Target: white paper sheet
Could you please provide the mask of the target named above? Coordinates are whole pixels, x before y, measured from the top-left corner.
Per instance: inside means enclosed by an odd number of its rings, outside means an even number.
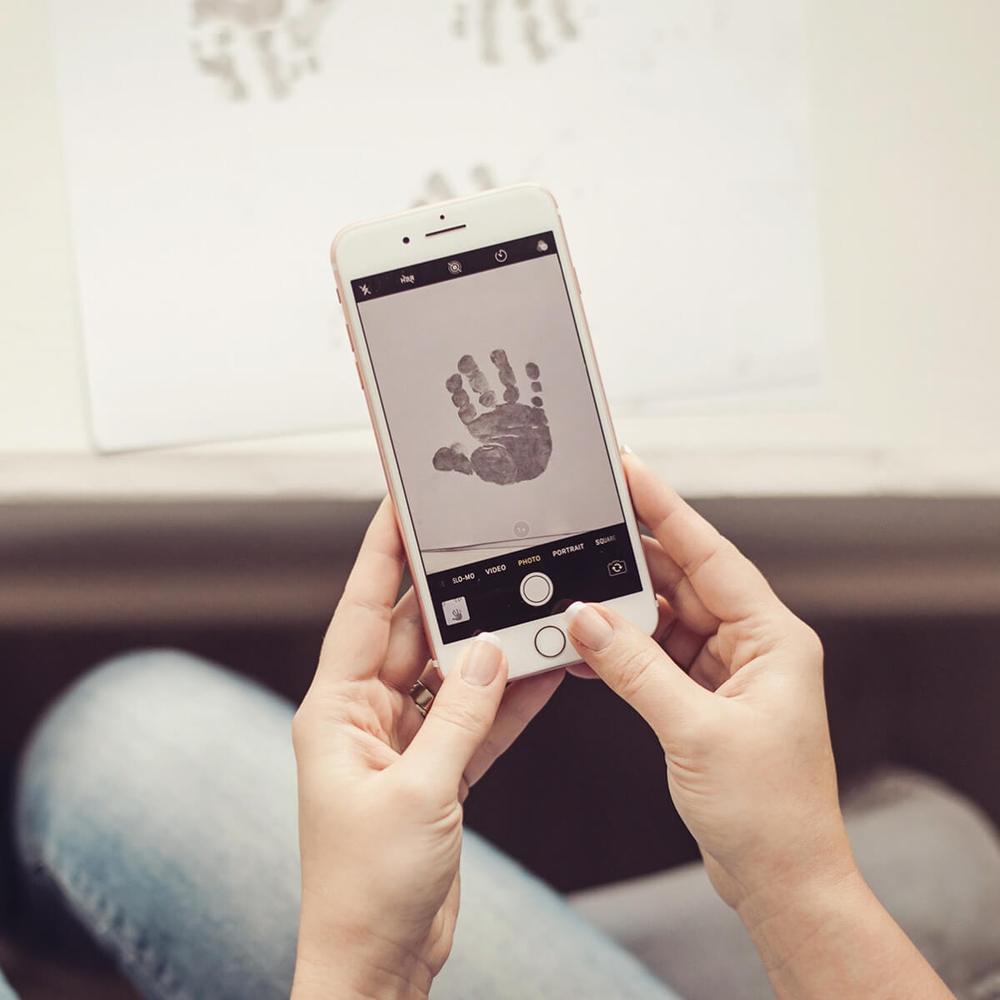
[[[109,450],[317,429],[365,421],[326,253],[333,233],[347,222],[490,186],[533,179],[551,188],[561,204],[609,394],[618,412],[655,412],[689,399],[806,388],[822,376],[821,294],[810,173],[801,0],[651,0],[619,4],[606,0],[439,0],[433,3],[376,0],[50,0],[94,428],[100,446]]]

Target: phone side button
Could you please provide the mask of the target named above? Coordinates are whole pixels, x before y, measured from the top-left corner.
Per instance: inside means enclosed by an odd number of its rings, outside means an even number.
[[[556,626],[549,625],[543,627],[535,634],[534,643],[536,650],[545,657],[554,657],[562,653],[566,645],[566,637],[564,632]]]

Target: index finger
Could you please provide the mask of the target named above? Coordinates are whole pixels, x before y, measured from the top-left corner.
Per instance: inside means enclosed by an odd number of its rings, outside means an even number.
[[[623,461],[636,514],[651,531],[668,557],[674,561],[708,611],[722,621],[738,621],[777,602],[777,598],[756,566],[713,526],[692,508],[671,488],[657,478],[649,468],[632,454],[625,454]]]
[[[386,654],[393,608],[399,590],[405,563],[405,554],[399,534],[391,499],[385,497],[368,528],[323,643],[316,679],[364,679],[378,674]]]

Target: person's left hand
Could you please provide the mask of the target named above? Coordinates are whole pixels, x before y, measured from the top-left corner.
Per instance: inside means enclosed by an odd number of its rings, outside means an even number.
[[[325,640],[316,676],[293,722],[293,740],[298,764],[300,841],[303,888],[294,996],[298,1000],[313,996],[424,996],[449,953],[458,911],[463,801],[470,787],[512,743],[561,682],[562,670],[533,677],[506,687],[507,663],[495,638],[476,638],[461,663],[442,683],[434,669],[422,675],[425,685],[438,690],[426,720],[422,718],[408,691],[426,669],[429,656],[415,595],[411,589],[393,606],[402,578],[404,555],[390,500],[385,500],[371,523]]]

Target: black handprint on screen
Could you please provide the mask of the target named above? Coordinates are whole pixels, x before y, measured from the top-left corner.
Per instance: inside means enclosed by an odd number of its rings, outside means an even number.
[[[533,395],[528,405],[517,402],[520,396],[516,377],[504,350],[498,348],[489,354],[503,388],[503,402],[499,403],[485,375],[471,355],[464,355],[457,363],[458,371],[449,377],[445,384],[462,422],[479,445],[468,456],[461,442],[439,448],[433,456],[433,467],[440,471],[453,471],[468,475],[474,474],[484,481],[506,485],[536,478],[545,471],[552,451],[552,440],[541,396],[540,369],[534,362],[527,362],[525,369]],[[463,377],[484,412],[479,413],[463,383]]]

